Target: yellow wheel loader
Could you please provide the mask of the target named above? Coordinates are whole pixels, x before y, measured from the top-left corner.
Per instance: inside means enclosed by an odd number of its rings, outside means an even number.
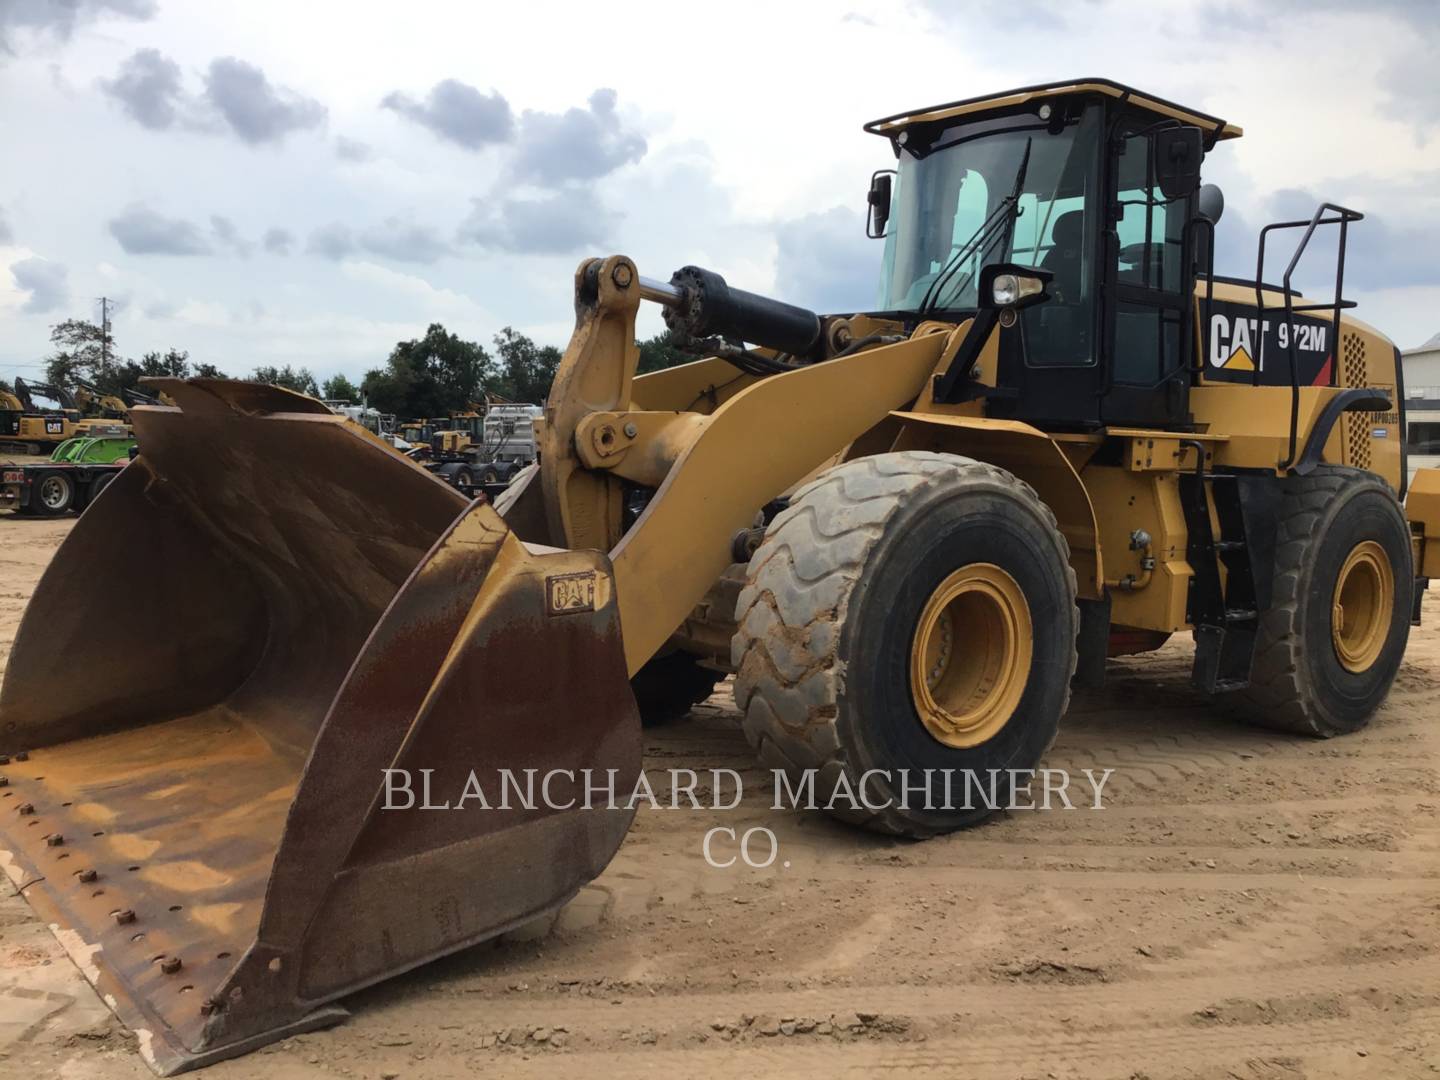
[[[1402,373],[1394,346],[1345,312],[1342,254],[1359,214],[1333,205],[1263,231],[1255,279],[1216,277],[1210,254],[1222,200],[1199,180],[1204,155],[1241,131],[1228,122],[1101,79],[1087,79],[917,110],[867,125],[893,148],[897,167],[871,179],[869,232],[885,239],[880,301],[872,312],[825,316],[742,291],[698,267],[650,281],[624,256],[584,260],[574,278],[576,326],[539,425],[540,459],[492,506],[461,494],[309,397],[233,381],[152,380],[175,404],[132,410],[142,453],[76,525],[38,586],[16,637],[0,699],[0,863],[163,1073],[182,1071],[336,1019],[341,995],[516,926],[563,903],[606,866],[632,820],[625,801],[642,769],[638,700],[673,713],[733,670],[746,733],[762,758],[845,816],[887,832],[923,837],[971,824],[1005,803],[1012,775],[1041,763],[1075,685],[1102,681],[1107,655],[1153,650],[1174,633],[1194,634],[1196,685],[1244,719],[1324,737],[1363,727],[1391,687],[1426,579],[1440,571],[1440,474],[1420,472],[1406,490]],[[709,358],[637,378],[636,310],[658,302],[670,327]],[[1299,256],[1321,228],[1339,238],[1333,297],[1302,296],[1291,284]],[[388,808],[397,774],[461,804],[451,811]],[[70,658],[99,620],[128,632],[75,677]],[[544,798],[512,797],[528,780]]]

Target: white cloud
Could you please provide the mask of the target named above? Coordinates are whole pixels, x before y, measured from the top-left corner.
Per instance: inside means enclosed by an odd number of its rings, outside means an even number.
[[[87,314],[79,298],[130,291],[136,300],[116,325],[123,351],[175,347],[246,370],[263,360],[358,374],[431,317],[470,321],[464,332],[483,341],[502,324],[534,328],[559,345],[568,331],[572,271],[580,255],[626,251],[654,278],[688,262],[712,267],[735,285],[822,307],[864,290],[879,252],[843,222],[860,215],[868,173],[891,163],[886,143],[859,131],[862,122],[890,112],[1085,71],[1100,72],[1242,123],[1248,136],[1217,150],[1206,172],[1226,186],[1235,251],[1248,251],[1283,188],[1354,199],[1369,211],[1374,250],[1356,246],[1360,315],[1400,342],[1421,341],[1440,328],[1434,305],[1400,303],[1384,274],[1415,277],[1435,207],[1440,152],[1418,51],[1436,40],[1424,7],[1388,2],[1380,12],[1287,0],[1259,33],[1249,11],[1188,0],[1141,6],[1114,1],[1001,8],[916,1],[734,0],[724,19],[656,0],[641,0],[626,20],[607,22],[535,5],[458,5],[440,0],[412,0],[403,21],[343,0],[253,0],[244,7],[91,0],[69,5],[84,18],[48,19],[46,0],[13,1],[0,10],[0,35],[25,45],[0,58],[0,113],[10,144],[38,149],[7,157],[0,198],[25,249],[6,249],[6,265],[37,253],[68,269],[68,307],[22,314],[26,298],[1,271],[0,373],[45,353],[54,316]],[[742,58],[721,86],[697,77],[697,53],[635,34],[635,26],[664,26],[663,41],[702,40],[704,56]],[[127,252],[108,228],[129,206],[148,211]],[[770,55],[815,57],[817,62],[763,64],[754,59],[757,27]],[[332,40],[342,24],[345,44],[317,64],[314,42]],[[474,89],[453,101],[431,93],[448,78]],[[387,284],[355,276],[357,264],[399,274]],[[154,258],[142,251],[209,250],[205,258]],[[556,22],[582,19],[584,34],[555,35]],[[380,107],[398,89],[414,109]],[[883,80],[855,75],[866,62],[885,71]],[[319,233],[330,259],[305,255]],[[200,123],[232,136],[197,138]]]

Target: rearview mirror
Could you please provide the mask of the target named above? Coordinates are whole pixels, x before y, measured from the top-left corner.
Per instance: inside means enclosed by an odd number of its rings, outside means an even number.
[[[1193,192],[1199,180],[1204,150],[1201,130],[1197,127],[1185,125],[1158,130],[1154,135],[1155,173],[1157,183],[1166,199],[1180,198]]]
[[[867,220],[866,235],[871,238],[883,238],[890,213],[895,170],[877,170],[872,176],[870,187],[867,198]]]

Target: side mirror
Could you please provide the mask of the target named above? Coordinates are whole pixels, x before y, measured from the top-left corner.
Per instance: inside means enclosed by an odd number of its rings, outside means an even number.
[[[1192,193],[1198,184],[1204,151],[1202,133],[1198,127],[1186,125],[1158,130],[1154,135],[1155,173],[1157,183],[1166,199],[1180,198]]]
[[[1015,311],[1050,299],[1045,287],[1053,279],[1053,273],[1046,269],[1009,264],[992,264],[982,268],[980,274],[978,300],[981,307]]]
[[[890,213],[895,170],[877,170],[872,176],[867,199],[867,218],[866,235],[871,238],[883,238]]]

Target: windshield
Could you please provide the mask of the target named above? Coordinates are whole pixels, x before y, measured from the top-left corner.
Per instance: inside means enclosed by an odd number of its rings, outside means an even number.
[[[1071,303],[1088,302],[1090,245],[1083,240],[1095,233],[1086,217],[1099,202],[1090,197],[1096,181],[1095,155],[1098,142],[1091,129],[1099,123],[1100,109],[1091,107],[1056,133],[1035,115],[971,121],[945,128],[927,146],[901,149],[885,248],[879,303],[880,311],[977,308],[978,271],[984,265],[1005,261],[1055,269],[1057,240],[1076,254],[1073,281],[1056,282],[1072,289]]]

